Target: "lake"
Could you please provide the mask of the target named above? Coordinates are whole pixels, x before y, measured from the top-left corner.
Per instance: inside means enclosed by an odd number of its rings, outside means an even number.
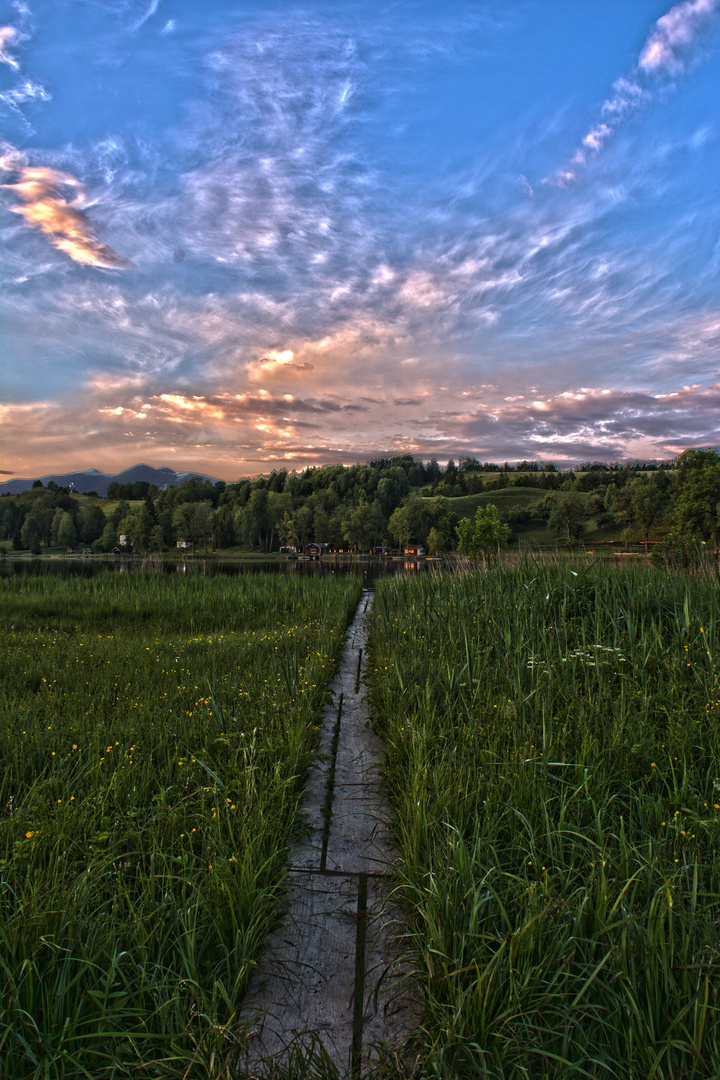
[[[93,576],[104,573],[134,574],[151,572],[166,575],[198,574],[206,576],[249,574],[277,574],[311,576],[361,574],[370,582],[399,573],[423,573],[441,563],[433,561],[405,559],[380,560],[376,559],[357,559],[339,562],[329,559],[315,561],[292,559],[282,561],[275,559],[259,559],[247,560],[215,558],[166,559],[161,556],[119,557],[103,559],[74,557],[45,559],[39,558],[0,559],[0,576],[24,575]]]

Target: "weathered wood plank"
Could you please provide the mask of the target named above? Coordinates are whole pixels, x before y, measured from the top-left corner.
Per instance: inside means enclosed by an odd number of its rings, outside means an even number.
[[[312,770],[303,806],[304,835],[291,852],[287,917],[281,931],[269,942],[266,956],[254,978],[240,1016],[247,1033],[243,1063],[246,1072],[261,1076],[266,1063],[287,1061],[291,1047],[317,1040],[342,1072],[373,1052],[372,1045],[401,1040],[417,1021],[417,1007],[412,992],[396,990],[404,969],[399,958],[398,914],[389,904],[384,881],[375,875],[388,873],[394,855],[382,779],[380,742],[371,730],[358,672],[367,650],[367,620],[373,597],[365,593],[351,627],[332,687],[332,702],[324,709],[320,740],[321,762]],[[364,976],[358,988],[355,980],[358,973]],[[326,799],[331,781],[332,801]],[[337,734],[337,752],[331,759]]]

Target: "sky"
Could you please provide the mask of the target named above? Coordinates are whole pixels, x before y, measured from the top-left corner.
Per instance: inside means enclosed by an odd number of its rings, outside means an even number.
[[[224,478],[407,453],[422,459],[552,460],[562,468],[585,461],[672,457],[690,446],[720,446],[720,112],[720,0],[395,0],[0,0],[1,471],[3,478],[91,468],[113,473],[140,462]]]

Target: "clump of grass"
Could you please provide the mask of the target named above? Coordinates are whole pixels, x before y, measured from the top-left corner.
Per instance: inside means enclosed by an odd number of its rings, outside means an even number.
[[[374,715],[386,746],[386,767],[403,858],[399,893],[409,916],[415,959],[426,1002],[426,1074],[447,1077],[712,1077],[720,1075],[720,952],[716,927],[720,908],[720,686],[716,664],[720,599],[713,579],[634,568],[606,569],[527,563],[485,572],[397,579],[379,584],[372,625]]]
[[[289,838],[306,771],[316,749],[317,714],[361,586],[358,578],[307,579],[103,574],[90,579],[34,577],[0,580],[0,605],[3,615],[0,655],[5,687],[0,712],[0,1056],[7,1077],[221,1077],[239,1057],[236,1013],[266,934],[278,921]]]

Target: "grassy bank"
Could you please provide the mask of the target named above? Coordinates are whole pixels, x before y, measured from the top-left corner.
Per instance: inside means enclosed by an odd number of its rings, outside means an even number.
[[[372,627],[374,717],[386,747],[386,765],[404,863],[400,887],[427,1009],[422,1048],[428,1057],[424,1075],[451,1077],[602,1077],[663,1080],[720,1075],[720,724],[720,692],[716,662],[720,605],[716,580],[633,567],[616,569],[528,564],[481,573],[400,577],[378,584]]]
[[[222,1077],[233,1053],[233,1020],[263,939],[276,918],[287,848],[301,782],[314,748],[317,712],[361,584],[357,578],[221,577],[99,574],[89,579],[47,576],[0,579],[2,697],[0,720],[0,1057],[2,1077]]]

